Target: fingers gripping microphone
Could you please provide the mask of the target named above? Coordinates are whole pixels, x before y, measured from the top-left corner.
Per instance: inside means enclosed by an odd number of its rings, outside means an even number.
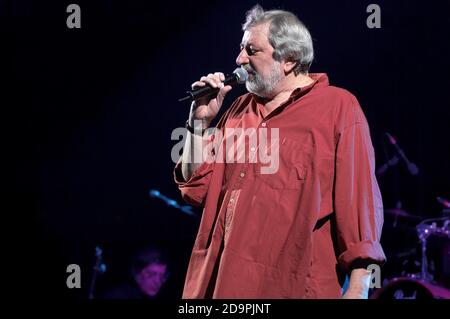
[[[220,89],[212,87],[208,85],[207,86],[196,88],[193,90],[187,92],[188,95],[178,100],[180,102],[188,100],[195,100],[199,98],[212,95],[216,95]],[[224,86],[229,85],[233,86],[237,84],[241,84],[245,83],[248,77],[247,71],[242,68],[236,68],[231,75],[227,75],[223,82]]]

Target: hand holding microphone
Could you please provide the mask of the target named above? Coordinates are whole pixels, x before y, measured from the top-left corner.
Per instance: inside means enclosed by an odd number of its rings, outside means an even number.
[[[226,76],[222,72],[211,73],[206,76],[201,77],[199,81],[194,82],[191,86],[192,90],[188,92],[188,95],[178,101],[192,100],[191,111],[189,119],[190,125],[193,125],[193,120],[201,119],[205,121],[204,128],[206,128],[218,113],[222,105],[224,98],[234,85],[245,83],[248,77],[248,73],[242,68],[237,68],[232,75]]]

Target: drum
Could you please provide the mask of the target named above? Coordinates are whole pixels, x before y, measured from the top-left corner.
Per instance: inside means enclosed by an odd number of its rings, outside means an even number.
[[[429,279],[438,284],[450,288],[450,271],[449,267],[450,261],[450,219],[446,218],[437,219],[430,224],[427,224],[423,222],[416,226],[418,235],[421,245],[422,271],[421,278]]]
[[[450,299],[450,291],[444,287],[433,285],[428,282],[406,277],[400,277],[398,278],[394,278],[381,288],[376,290],[370,297],[372,299],[434,299]]]

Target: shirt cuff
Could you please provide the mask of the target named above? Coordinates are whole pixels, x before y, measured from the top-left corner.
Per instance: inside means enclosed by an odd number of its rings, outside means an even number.
[[[351,270],[353,263],[357,260],[364,260],[366,264],[368,262],[369,265],[370,263],[382,265],[386,259],[382,248],[379,242],[375,241],[364,241],[356,244],[350,247],[343,253],[338,257],[338,264],[344,269],[348,271]]]
[[[194,180],[198,179],[199,176],[204,176],[210,170],[210,166],[211,164],[206,162],[202,163],[193,173],[188,181],[185,180],[182,174],[182,163],[180,160],[176,165],[174,169],[174,180],[178,186],[183,186],[187,184],[188,184]]]
[[[187,182],[185,181],[182,175],[181,168],[181,162],[176,164],[174,171],[174,179],[181,193],[183,200],[189,204],[195,206],[203,206],[208,191],[210,178],[211,178],[212,168],[213,164],[205,162],[200,165],[194,172]]]

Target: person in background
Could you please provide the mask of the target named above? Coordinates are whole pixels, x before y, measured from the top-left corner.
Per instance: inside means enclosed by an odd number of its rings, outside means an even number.
[[[154,247],[149,247],[139,251],[133,259],[130,268],[131,282],[125,284],[109,291],[104,295],[104,299],[156,299],[169,276],[168,261],[167,257],[161,249]]]

